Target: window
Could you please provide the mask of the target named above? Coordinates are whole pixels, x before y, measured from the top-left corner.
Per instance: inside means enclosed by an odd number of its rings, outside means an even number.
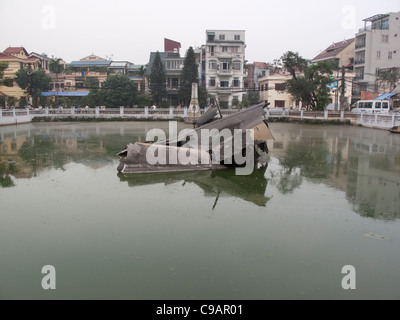
[[[219,40],[225,40],[225,35],[224,34],[220,34],[219,36]]]
[[[285,106],[285,101],[283,100],[275,100],[275,107],[278,108],[284,108]]]
[[[218,69],[217,68],[217,62],[213,60],[212,59],[209,63],[209,69],[214,70]]]
[[[234,61],[232,66],[233,70],[237,70],[240,71],[241,69],[241,62],[239,61]]]
[[[283,91],[285,90],[285,86],[284,83],[276,83],[275,86],[275,91]]]
[[[215,34],[208,34],[208,40],[209,42],[213,42],[215,39]]]
[[[381,109],[381,104],[382,103],[378,102],[376,103],[375,104],[375,108],[377,109]]]
[[[234,78],[233,83],[233,87],[240,87],[240,82],[239,78]]]
[[[393,53],[394,52],[390,51],[388,53],[388,59],[392,59],[392,55]]]
[[[389,107],[389,103],[387,102],[383,102],[382,105],[383,110],[384,109],[388,109]]]
[[[373,104],[373,102],[365,102],[364,104],[364,108],[372,108]]]
[[[216,82],[215,77],[211,77],[209,81],[209,86],[211,87],[215,87],[216,86]]]
[[[381,51],[377,51],[377,59],[380,59],[381,55]]]
[[[382,35],[382,41],[383,43],[387,43],[388,41],[388,35]]]
[[[236,41],[240,41],[240,35],[234,35],[234,40]]]
[[[261,85],[261,91],[264,91],[264,85]]]
[[[222,68],[220,69],[225,70],[229,70],[229,63],[227,62],[222,62],[221,64]]]
[[[222,52],[228,52],[228,47],[226,46],[222,46]]]
[[[172,78],[172,89],[178,89],[179,87],[179,78]]]
[[[167,60],[166,63],[166,69],[169,70],[178,70],[182,69],[183,63],[183,61],[181,60]]]
[[[229,81],[221,81],[220,83],[220,87],[223,88],[228,88],[229,86]]]

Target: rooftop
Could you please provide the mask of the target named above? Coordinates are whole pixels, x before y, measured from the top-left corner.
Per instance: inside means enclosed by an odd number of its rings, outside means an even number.
[[[389,14],[379,14],[375,15],[371,17],[364,19],[363,20],[363,21],[368,22],[372,22],[383,19],[384,18],[389,17]]]
[[[349,39],[334,43],[327,48],[312,60],[313,62],[317,61],[333,59],[336,55],[355,41],[355,38],[350,38],[352,39]]]

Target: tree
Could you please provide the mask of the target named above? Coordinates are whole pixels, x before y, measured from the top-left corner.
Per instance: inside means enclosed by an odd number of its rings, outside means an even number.
[[[157,51],[154,59],[149,80],[149,86],[153,102],[157,105],[160,105],[161,101],[166,98],[167,93],[166,88],[166,77],[163,64],[161,60],[161,57],[158,51]]]
[[[182,70],[180,85],[179,94],[180,99],[184,105],[190,105],[191,95],[192,83],[199,83],[199,79],[198,64],[197,66],[194,50],[190,46],[186,53]]]
[[[198,89],[198,99],[199,105],[200,107],[204,107],[208,105],[209,104],[209,100],[210,96],[205,87],[201,86],[199,86]]]
[[[99,88],[99,80],[95,77],[91,77],[87,76],[89,77],[85,77],[84,83],[84,87],[90,89],[95,89]]]
[[[104,104],[108,107],[131,106],[135,104],[137,95],[137,88],[129,78],[125,75],[111,75],[104,82],[101,89],[92,89],[90,94],[104,102]],[[96,91],[96,90],[100,90],[100,93]],[[96,95],[100,94],[100,97],[96,96]]]
[[[54,58],[53,60],[52,58],[49,64],[49,67],[50,71],[56,74],[56,77],[58,77],[58,74],[63,72],[64,68],[62,64],[60,62],[63,60],[60,58]]]
[[[390,70],[386,71],[380,72],[378,76],[378,81],[380,86],[384,86],[385,89],[387,84],[390,92],[394,90],[400,78],[399,68],[391,68]]]
[[[12,86],[12,79],[8,78],[3,79],[4,73],[4,71],[8,68],[8,64],[5,62],[0,62],[0,87],[1,85],[8,86]]]
[[[283,64],[285,68],[293,77],[285,82],[285,89],[292,95],[294,99],[302,101],[303,105],[309,106],[314,110],[324,110],[330,99],[328,84],[332,82],[331,78],[332,72],[331,65],[323,62],[318,64],[308,65],[306,60],[297,53],[289,51],[282,56]]]
[[[25,90],[26,93],[36,98],[40,97],[42,91],[47,91],[51,90],[51,81],[50,77],[46,75],[44,70],[39,70],[32,72],[28,70],[24,69],[20,69],[16,72],[14,80],[21,89]]]

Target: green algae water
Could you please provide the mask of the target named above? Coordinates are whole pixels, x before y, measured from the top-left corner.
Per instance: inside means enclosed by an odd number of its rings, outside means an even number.
[[[158,128],[168,131],[168,122],[110,122],[106,123],[44,123],[0,127],[0,299],[134,299],[189,300],[344,299],[400,299],[400,136],[386,131],[347,126],[325,126],[272,123],[269,128],[276,139],[268,142],[270,154],[260,160],[251,176],[236,176],[234,170],[203,172],[123,176],[116,171],[119,161],[117,154],[129,142],[144,141],[147,130]],[[44,290],[42,267],[54,266],[56,286],[55,290]],[[353,278],[342,270],[346,266],[353,266],[356,272]],[[346,290],[342,284],[347,281],[354,282],[356,288]]]

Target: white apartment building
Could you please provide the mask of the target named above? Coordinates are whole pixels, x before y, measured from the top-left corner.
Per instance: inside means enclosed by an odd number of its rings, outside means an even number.
[[[360,91],[380,92],[376,82],[379,71],[384,71],[395,67],[400,68],[400,12],[391,12],[386,14],[378,14],[363,20],[365,24],[363,28],[356,34],[355,43],[355,53],[354,62],[355,82],[358,86]]]
[[[208,92],[213,96],[217,97],[221,107],[230,107],[238,104],[243,99],[244,91],[244,82],[245,72],[244,68],[245,60],[245,30],[206,30],[206,44],[203,49],[205,53],[205,82]]]

